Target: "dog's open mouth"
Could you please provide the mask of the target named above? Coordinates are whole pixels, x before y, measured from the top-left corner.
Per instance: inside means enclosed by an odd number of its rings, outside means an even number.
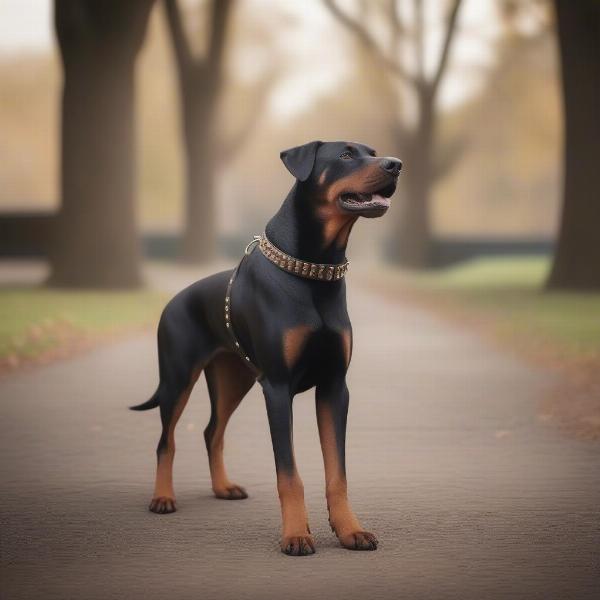
[[[363,213],[367,216],[380,216],[386,212],[390,205],[390,198],[396,190],[396,183],[392,182],[384,187],[370,193],[348,192],[342,193],[339,198],[339,205],[343,210],[348,212]]]

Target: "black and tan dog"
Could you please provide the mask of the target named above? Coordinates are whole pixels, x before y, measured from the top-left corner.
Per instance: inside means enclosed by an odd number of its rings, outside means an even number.
[[[402,164],[397,158],[379,158],[371,148],[357,143],[315,141],[280,153],[285,166],[297,180],[277,214],[269,222],[255,249],[251,244],[237,270],[218,273],[189,286],[170,301],[163,312],[158,329],[160,385],[151,399],[133,409],[144,410],[159,406],[163,428],[157,450],[158,460],[155,490],[149,509],[160,515],[176,511],[171,471],[175,452],[174,430],[194,385],[203,369],[207,380],[212,412],[205,434],[213,491],[219,499],[246,499],[246,490],[228,479],[223,460],[224,433],[229,418],[257,379],[263,388],[272,439],[283,522],[281,548],[288,555],[314,554],[314,541],[309,528],[302,483],[295,464],[292,437],[292,401],[295,395],[315,386],[318,424],[326,476],[326,495],[331,527],[345,548],[360,550],[376,550],[376,536],[363,530],[348,501],[345,468],[345,434],[349,395],[345,379],[352,351],[352,327],[347,313],[344,276],[347,268],[345,252],[350,232],[358,216],[377,217],[387,212]]]

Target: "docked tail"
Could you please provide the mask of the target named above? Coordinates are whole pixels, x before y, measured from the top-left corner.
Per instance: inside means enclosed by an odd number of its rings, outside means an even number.
[[[129,407],[131,410],[138,411],[143,411],[155,408],[159,406],[160,402],[159,398],[159,394],[160,386],[150,399],[140,404]]]

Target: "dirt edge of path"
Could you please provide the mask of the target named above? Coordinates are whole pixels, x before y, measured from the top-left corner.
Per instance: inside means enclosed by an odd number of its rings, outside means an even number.
[[[86,333],[73,328],[63,328],[58,343],[47,349],[30,356],[26,356],[13,354],[0,358],[0,379],[39,367],[49,365],[59,361],[71,359],[85,354],[97,348],[120,342],[125,339],[149,333],[154,330],[155,326],[148,324],[114,329],[104,332]]]

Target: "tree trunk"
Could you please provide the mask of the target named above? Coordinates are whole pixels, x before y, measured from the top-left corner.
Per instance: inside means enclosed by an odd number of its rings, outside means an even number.
[[[135,225],[134,88],[134,71],[135,59],[144,34],[152,1],[96,3],[92,0],[56,0],[56,26],[64,69],[61,117],[61,209],[50,255],[52,271],[49,283],[58,286],[112,288],[129,288],[141,284],[140,264],[141,254]]]
[[[208,40],[206,54],[200,58],[194,56],[187,39],[178,0],[165,0],[165,8],[179,76],[182,133],[185,151],[185,184],[186,218],[183,235],[183,260],[195,263],[206,261],[214,257],[216,246],[216,217],[214,193],[219,141],[216,134],[217,105],[223,83],[224,55],[228,22],[230,18],[233,0],[210,0],[207,7],[209,15]]]
[[[211,260],[215,255],[217,237],[216,233],[215,186],[217,164],[215,158],[218,153],[217,142],[213,125],[216,118],[217,97],[206,88],[214,89],[208,81],[204,80],[194,82],[195,89],[188,89],[183,92],[185,99],[183,111],[183,130],[185,145],[185,179],[186,219],[184,224],[182,253],[184,260],[194,264]]]
[[[140,254],[135,226],[133,199],[134,190],[133,171],[133,64],[121,63],[118,69],[86,61],[86,65],[65,69],[62,114],[62,155],[61,159],[62,205],[58,223],[58,234],[53,255],[51,284],[78,287],[134,287],[140,284]]]
[[[559,289],[600,290],[600,171],[598,164],[600,148],[600,3],[596,0],[555,0],[562,73],[562,84],[565,122],[563,211],[555,257],[548,283],[548,288]]]
[[[214,198],[215,194],[215,173],[216,165],[210,152],[215,152],[214,145],[209,143],[205,136],[203,139],[208,143],[207,148],[198,148],[197,143],[193,148],[188,148],[186,155],[186,219],[183,234],[183,259],[196,264],[214,258],[216,245],[216,215]]]
[[[432,265],[432,247],[430,217],[430,199],[432,183],[433,143],[434,121],[432,102],[423,99],[420,104],[421,112],[417,131],[409,142],[407,150],[408,164],[402,176],[404,180],[404,197],[399,198],[402,208],[398,217],[398,225],[395,231],[396,238],[393,242],[393,259],[399,264],[408,268],[423,269]]]

